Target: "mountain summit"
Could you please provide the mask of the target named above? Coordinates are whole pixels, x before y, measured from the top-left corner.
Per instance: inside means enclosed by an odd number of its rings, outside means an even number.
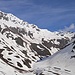
[[[48,57],[52,55],[58,51],[64,48],[68,43],[74,36],[74,33],[68,32],[62,34],[59,32],[51,32],[46,29],[41,29],[37,27],[37,26],[33,24],[29,24],[28,22],[23,22],[25,21],[21,20],[15,16],[9,13],[5,13],[1,11],[0,12],[0,75],[29,75],[27,74],[32,75],[30,74],[34,75],[32,73],[32,69],[33,65],[35,62],[43,60],[43,59]]]

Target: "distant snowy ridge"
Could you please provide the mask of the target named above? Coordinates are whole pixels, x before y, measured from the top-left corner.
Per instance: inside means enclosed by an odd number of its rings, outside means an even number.
[[[41,29],[37,27],[37,26],[33,24],[29,24],[28,22],[23,22],[25,21],[21,20],[15,16],[11,14],[3,13],[5,12],[0,11],[0,71],[1,75],[9,75],[11,74],[7,71],[9,71],[13,74],[11,75],[29,75],[26,73],[29,73],[33,75],[32,70],[32,68],[35,62],[36,62],[43,59],[44,58],[46,58],[52,55],[61,49],[65,47],[66,43],[67,45],[69,41],[74,37],[75,33],[67,32],[63,34],[62,34],[58,32],[51,32],[46,29]]]

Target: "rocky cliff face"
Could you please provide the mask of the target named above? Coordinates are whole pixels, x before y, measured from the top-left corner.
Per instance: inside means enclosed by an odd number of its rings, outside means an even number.
[[[72,38],[74,35],[74,33],[69,33],[71,32],[64,33],[62,34],[58,32],[51,32],[45,29],[41,29],[36,26],[37,25],[30,24],[27,22],[23,22],[25,21],[21,20],[13,15],[12,14],[8,14],[0,11],[0,68],[1,66],[0,71],[1,75],[9,75],[11,74],[7,72],[10,71],[11,71],[12,75],[22,75],[24,71],[25,73],[30,71],[34,63],[39,60],[43,60],[42,59],[54,54],[56,52],[63,48]]]

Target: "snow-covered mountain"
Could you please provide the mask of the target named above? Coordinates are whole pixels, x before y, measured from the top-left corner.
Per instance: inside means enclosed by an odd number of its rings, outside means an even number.
[[[34,66],[35,71],[36,75],[74,75],[75,73],[75,39],[72,40],[72,41],[65,46],[65,48],[51,56],[52,57],[49,57],[46,59],[36,63]]]
[[[28,22],[23,22],[25,21],[21,20],[15,16],[9,13],[8,14],[1,11],[0,12],[0,75],[10,75],[11,72],[11,75],[29,75],[26,73],[31,73],[33,65],[36,61],[41,60],[44,58],[48,58],[47,57],[52,55],[61,49],[64,48],[66,44],[68,44],[69,41],[73,38],[74,34],[74,33],[69,32],[63,33],[55,32],[51,32],[45,29],[41,29],[37,27],[37,26],[33,24],[29,24]]]

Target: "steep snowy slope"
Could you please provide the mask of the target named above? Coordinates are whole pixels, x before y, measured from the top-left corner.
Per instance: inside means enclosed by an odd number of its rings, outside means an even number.
[[[34,67],[35,69],[35,73],[37,73],[39,75],[74,75],[75,73],[75,39],[73,39],[67,46],[66,45],[64,49],[56,53],[50,57],[42,61],[36,63]]]
[[[47,57],[54,54],[56,52],[63,48],[72,38],[74,35],[74,33],[66,32],[68,33],[63,33],[63,36],[61,33],[57,32],[51,32],[45,29],[41,29],[36,26],[37,25],[30,24],[21,20],[13,15],[12,14],[8,14],[0,11],[0,73],[4,73],[5,75],[9,75],[11,74],[7,72],[9,71],[13,74],[11,75],[22,75],[24,73],[24,75],[25,75],[25,73],[29,73],[30,72],[32,68],[34,63],[38,60],[43,59],[41,58]]]

